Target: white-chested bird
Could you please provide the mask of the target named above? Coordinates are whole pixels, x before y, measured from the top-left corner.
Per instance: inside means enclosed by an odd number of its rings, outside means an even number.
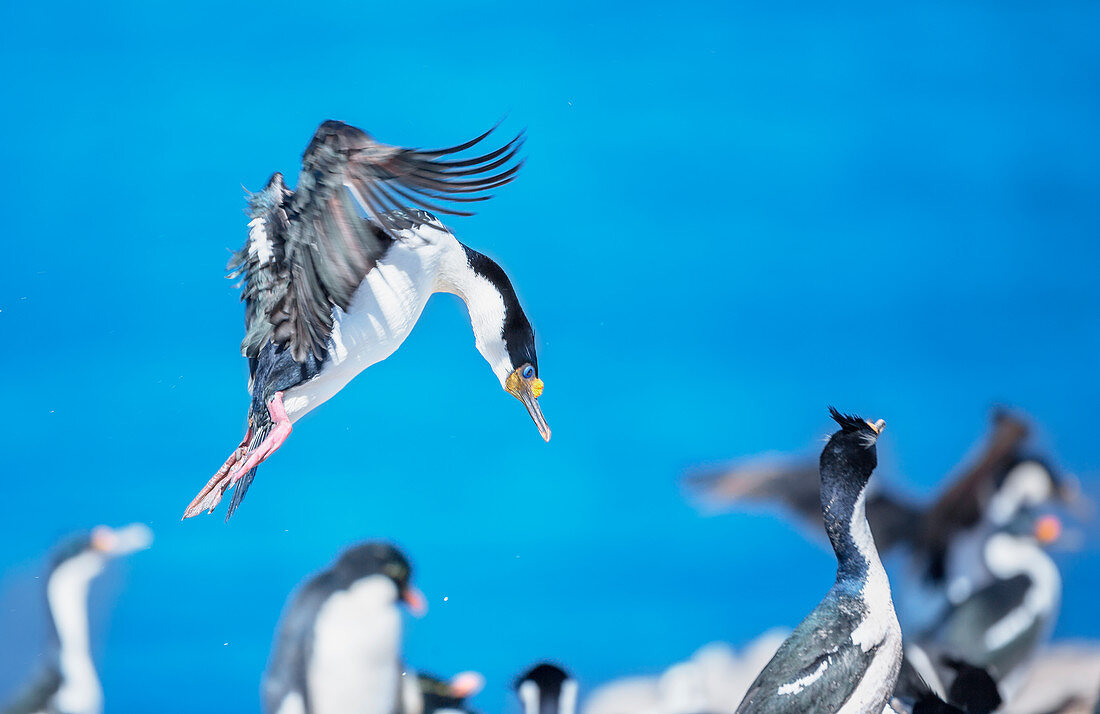
[[[394,353],[414,328],[430,295],[439,292],[454,293],[466,302],[477,347],[505,389],[523,403],[546,441],[551,434],[537,401],[542,392],[532,328],[504,271],[494,261],[459,242],[429,210],[454,215],[472,215],[440,203],[481,201],[490,198],[486,192],[512,181],[523,162],[515,159],[523,141],[522,133],[496,150],[466,159],[452,157],[480,143],[493,131],[451,148],[432,150],[406,149],[379,143],[359,129],[335,120],[320,125],[305,151],[296,189],[290,190],[277,172],[263,190],[249,197],[249,239],[230,263],[231,277],[241,278],[247,326],[241,352],[249,359],[251,401],[245,438],[185,510],[184,519],[215,508],[229,486],[236,486],[226,518],[238,507],[259,465],[283,444],[295,421],[337,393],[360,372]]]
[[[902,633],[893,607],[888,579],[881,562],[865,514],[866,487],[877,464],[877,441],[886,424],[840,414],[830,407],[831,416],[842,427],[831,436],[820,457],[821,508],[826,531],[838,560],[836,581],[819,605],[798,625],[750,687],[736,712],[740,714],[780,714],[798,711],[807,714],[881,714],[893,692],[902,662]]]

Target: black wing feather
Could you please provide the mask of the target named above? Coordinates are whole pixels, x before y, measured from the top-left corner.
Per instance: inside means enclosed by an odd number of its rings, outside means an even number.
[[[381,144],[359,129],[337,121],[325,121],[317,130],[304,153],[296,191],[287,191],[278,173],[264,190],[250,198],[250,241],[234,257],[231,276],[242,278],[242,298],[246,303],[246,336],[241,348],[245,356],[254,359],[269,340],[289,349],[297,362],[324,357],[333,325],[333,307],[347,309],[355,290],[393,242],[403,238],[388,214],[421,208],[464,217],[473,213],[445,206],[445,202],[468,203],[490,199],[486,192],[512,182],[523,162],[512,164],[523,142],[523,132],[501,147],[470,159],[440,160],[471,148],[487,138],[496,127],[463,144],[436,150],[408,149]]]

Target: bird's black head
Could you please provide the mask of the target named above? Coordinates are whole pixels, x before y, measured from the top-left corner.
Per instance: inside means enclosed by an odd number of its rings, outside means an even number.
[[[470,268],[479,276],[491,284],[500,297],[501,315],[497,306],[482,309],[470,304],[471,318],[475,325],[479,349],[493,368],[504,389],[523,403],[544,439],[549,442],[551,432],[537,401],[545,387],[539,376],[534,330],[521,307],[511,282],[501,267],[492,259],[463,245]],[[491,335],[478,335],[481,330],[492,331]],[[475,309],[479,313],[475,318]]]
[[[143,524],[133,524],[120,528],[111,528],[107,526],[97,526],[92,531],[76,534],[65,540],[53,550],[50,561],[50,571],[54,571],[63,564],[83,554],[93,555],[105,561],[110,558],[128,554],[149,547],[152,541],[152,533],[148,527]]]
[[[552,664],[544,662],[533,667],[519,677],[515,684],[515,689],[524,708],[524,714],[573,714],[576,706],[577,690],[576,682],[562,669]]]
[[[381,542],[369,542],[349,549],[342,554],[332,570],[338,583],[345,587],[358,580],[374,575],[382,575],[390,579],[396,587],[399,598],[405,602],[415,614],[420,614],[426,608],[423,596],[412,584],[412,568],[408,560],[402,552],[390,544]]]
[[[827,473],[838,475],[863,489],[877,465],[877,439],[885,428],[885,423],[882,419],[874,422],[855,416],[842,414],[833,407],[829,407],[830,415],[841,428],[831,436],[821,455],[820,464],[823,480]]]

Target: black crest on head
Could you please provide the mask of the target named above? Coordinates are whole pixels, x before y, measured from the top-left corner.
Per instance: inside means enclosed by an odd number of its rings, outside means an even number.
[[[834,421],[846,432],[854,432],[865,431],[877,435],[875,431],[867,421],[860,417],[841,413],[836,408],[829,406],[829,412]]]

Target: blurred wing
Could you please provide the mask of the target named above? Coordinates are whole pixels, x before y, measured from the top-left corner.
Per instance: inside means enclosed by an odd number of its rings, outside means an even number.
[[[522,134],[497,150],[470,159],[444,160],[479,143],[493,130],[459,146],[436,150],[405,149],[378,143],[362,131],[341,122],[327,121],[320,126],[304,153],[298,184],[293,194],[285,189],[280,175],[250,201],[250,240],[235,257],[234,274],[243,278],[248,325],[242,352],[255,358],[268,339],[290,349],[295,361],[304,362],[310,353],[323,360],[333,325],[333,307],[347,308],[356,289],[393,242],[402,238],[390,215],[421,208],[454,215],[472,215],[438,203],[443,202],[466,203],[490,199],[484,192],[511,182],[522,163],[501,169],[515,158],[522,142]]]
[[[719,469],[699,471],[684,477],[685,486],[709,504],[723,507],[750,502],[773,502],[783,504],[816,531],[821,531],[822,523],[818,464],[811,460],[766,459]]]
[[[869,496],[866,502],[866,514],[878,551],[884,552],[901,543],[911,541],[918,531],[922,516],[922,509],[897,499],[888,493],[879,492]]]

